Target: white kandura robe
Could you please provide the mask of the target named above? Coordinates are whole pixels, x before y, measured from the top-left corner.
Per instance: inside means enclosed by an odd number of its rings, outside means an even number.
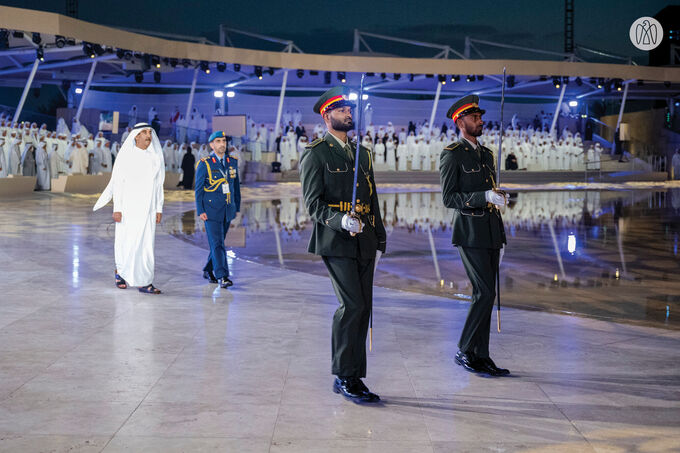
[[[396,151],[398,160],[398,171],[407,171],[407,159],[408,151],[407,146],[404,142],[400,142],[397,147]]]
[[[386,144],[385,154],[385,165],[387,170],[394,171],[396,170],[396,164],[395,145],[393,141],[388,140]]]
[[[46,146],[44,143],[36,148],[36,160],[37,180],[36,185],[39,190],[44,190],[46,191],[51,189],[50,167],[49,162],[48,155],[46,150]]]
[[[1,142],[0,143],[0,178],[3,178],[8,176],[9,175],[7,162],[5,150],[5,142],[3,141]]]
[[[119,275],[131,286],[147,286],[153,282],[155,261],[154,252],[156,221],[156,214],[162,212],[164,199],[163,188],[165,173],[162,152],[154,152],[152,143],[145,151],[134,146],[130,151],[120,153],[115,163],[110,183],[92,210],[99,209],[113,199],[113,211],[122,213],[122,221],[115,224],[115,264]]]

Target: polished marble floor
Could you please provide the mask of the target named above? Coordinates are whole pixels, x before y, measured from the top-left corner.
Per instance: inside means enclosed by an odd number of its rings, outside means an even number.
[[[94,197],[40,194],[28,199],[0,200],[0,452],[180,451],[291,452],[365,451],[376,452],[480,451],[567,452],[677,451],[680,444],[680,331],[655,313],[642,322],[611,322],[612,316],[559,314],[537,304],[529,310],[508,307],[503,310],[503,333],[492,332],[492,353],[497,362],[512,369],[513,377],[492,379],[468,374],[453,363],[457,337],[466,314],[468,289],[446,263],[458,260],[443,232],[431,235],[439,258],[427,254],[430,238],[423,226],[440,217],[433,203],[423,222],[416,211],[410,237],[396,221],[391,232],[394,256],[382,260],[375,295],[374,349],[369,354],[368,385],[383,397],[382,405],[356,406],[331,392],[329,328],[336,301],[328,278],[291,266],[285,247],[299,247],[291,232],[305,223],[304,214],[280,207],[297,196],[298,184],[246,188],[244,195],[249,202],[264,201],[262,219],[272,225],[257,231],[244,216],[245,246],[232,249],[233,288],[224,291],[204,282],[199,271],[207,251],[201,247],[200,231],[186,213],[193,209],[189,193],[168,192],[164,224],[158,231],[156,245],[156,283],[165,294],[153,296],[115,289],[112,278],[112,224],[109,210],[91,213]],[[565,206],[562,218],[553,225],[558,250],[549,269],[525,268],[547,284],[522,288],[534,300],[549,298],[557,303],[573,292],[605,294],[627,285],[631,301],[652,290],[636,277],[637,267],[628,265],[629,254],[645,266],[661,282],[675,284],[673,239],[678,217],[663,217],[662,241],[642,244],[667,255],[646,257],[644,250],[633,251],[611,231],[593,236],[591,224],[583,231],[573,202],[556,196],[546,201]],[[591,216],[611,223],[610,202],[620,206],[615,229],[633,235],[644,229],[654,236],[657,227],[626,214],[645,205],[652,211],[670,206],[672,195],[611,197],[604,193],[588,207]],[[528,240],[537,227],[517,212],[515,237],[524,244],[508,251],[507,263],[522,267],[522,260],[548,261],[545,240],[554,237],[546,226],[539,235],[542,250],[531,252]],[[398,275],[398,260],[411,260],[416,280],[427,289],[437,258],[445,288],[458,295],[400,289],[382,274]],[[609,260],[612,269],[590,288],[581,248]],[[561,249],[570,222],[575,222],[576,247],[574,255]],[[418,240],[414,258],[400,251]],[[652,294],[677,302],[677,294],[660,291]],[[272,256],[256,261],[258,246]],[[404,187],[386,188],[398,199]],[[581,286],[574,287],[579,272],[584,272]],[[422,187],[416,198],[425,205]],[[266,209],[277,198],[277,210]],[[556,260],[561,254],[564,274]]]

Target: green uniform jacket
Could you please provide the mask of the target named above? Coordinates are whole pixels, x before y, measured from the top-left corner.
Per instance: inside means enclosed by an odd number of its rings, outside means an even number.
[[[446,147],[442,152],[440,158],[440,177],[443,201],[446,207],[454,209],[452,243],[459,246],[500,249],[506,242],[506,238],[500,211],[486,202],[485,192],[493,188],[493,182],[495,178],[494,159],[491,151],[487,148],[482,146],[481,161],[476,152],[468,142],[462,139]]]
[[[361,211],[361,220],[364,224],[363,232],[353,237],[342,227],[342,217],[351,210],[352,189],[354,174],[354,163],[331,135],[327,133],[324,138],[316,140],[307,146],[300,163],[300,175],[305,205],[314,224],[308,248],[308,252],[323,256],[336,256],[368,259],[374,257],[377,250],[386,251],[386,233],[381,216],[374,178],[370,152],[361,146],[359,172],[357,182],[357,206]],[[357,145],[350,142],[353,155]]]

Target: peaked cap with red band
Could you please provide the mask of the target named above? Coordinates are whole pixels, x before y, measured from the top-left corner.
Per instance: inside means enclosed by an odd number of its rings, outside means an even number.
[[[328,90],[319,97],[313,108],[314,112],[322,115],[326,112],[336,108],[347,106],[354,108],[357,107],[355,103],[349,99],[350,90],[345,86],[337,86]]]
[[[476,95],[469,95],[460,99],[453,104],[447,113],[447,117],[453,120],[454,124],[458,118],[474,113],[479,113],[484,114],[485,110],[479,108],[479,97]]]

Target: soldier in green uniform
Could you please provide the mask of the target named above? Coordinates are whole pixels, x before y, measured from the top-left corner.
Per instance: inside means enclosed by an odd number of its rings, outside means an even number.
[[[447,114],[461,131],[462,138],[443,149],[440,158],[440,176],[443,200],[446,207],[454,209],[452,243],[457,246],[467,274],[473,287],[472,302],[461,335],[455,360],[468,371],[498,376],[510,374],[507,369],[498,368],[489,355],[489,342],[491,318],[495,296],[500,255],[506,240],[501,214],[498,208],[507,204],[507,195],[496,188],[494,158],[490,150],[478,143],[477,139],[482,133],[484,110],[480,109],[478,96],[470,95],[459,100],[449,109]]]
[[[347,132],[353,129],[352,109],[356,106],[349,99],[347,87],[334,87],[323,94],[314,105],[314,113],[321,114],[329,133],[309,144],[300,164],[300,174],[305,205],[314,224],[308,251],[321,256],[327,268],[340,305],[333,317],[332,330],[332,373],[337,376],[332,387],[334,391],[357,403],[380,401],[378,396],[370,391],[360,379],[366,377],[366,339],[372,308],[372,291],[375,259],[386,250],[386,234],[380,213],[370,151],[362,147],[360,151],[359,162],[355,163],[356,143],[348,141]],[[354,167],[359,164],[355,213],[351,212],[354,177]]]

